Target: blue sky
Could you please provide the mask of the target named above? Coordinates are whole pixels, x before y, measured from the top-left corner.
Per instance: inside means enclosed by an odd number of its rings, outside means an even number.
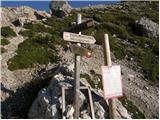
[[[29,6],[35,9],[40,10],[44,10],[48,12],[50,10],[48,9],[49,3],[51,1],[2,1],[1,4],[1,6],[8,6],[12,7],[23,6]],[[76,7],[88,6],[89,4],[92,5],[103,4],[116,3],[114,2],[118,0],[110,1],[103,1],[105,0],[101,1],[93,1],[89,0],[91,1],[68,1],[71,6],[75,8],[75,7],[78,8]]]

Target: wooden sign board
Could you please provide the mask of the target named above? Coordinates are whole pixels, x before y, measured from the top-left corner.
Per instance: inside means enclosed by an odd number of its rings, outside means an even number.
[[[83,56],[89,57],[88,53],[91,54],[91,50],[89,50],[83,47],[81,47],[75,44],[72,44],[70,47],[72,52],[76,54],[80,54],[78,55]]]
[[[74,25],[74,26],[67,28],[61,32],[68,32],[77,33],[85,29],[87,29],[91,27],[94,27],[95,26],[94,21],[90,19],[91,20],[88,20],[82,23]]]
[[[122,83],[121,76],[120,67],[119,65],[115,65],[110,67],[108,66],[102,66],[102,71],[103,85],[104,97],[105,99],[109,99],[118,97],[123,96],[122,87]]]
[[[63,32],[63,38],[65,41],[76,42],[83,43],[87,43],[94,44],[96,41],[94,37],[93,36],[81,35],[73,33],[67,32]]]

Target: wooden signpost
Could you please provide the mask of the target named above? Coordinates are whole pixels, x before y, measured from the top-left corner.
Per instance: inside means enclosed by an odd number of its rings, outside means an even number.
[[[74,115],[74,119],[79,119],[80,106],[79,102],[80,90],[80,62],[81,56],[91,57],[91,51],[83,47],[82,48],[80,43],[86,43],[93,44],[97,41],[92,36],[82,35],[81,34],[80,30],[88,28],[93,26],[94,25],[93,21],[90,20],[83,23],[81,23],[81,14],[78,14],[77,17],[77,25],[73,27],[67,29],[66,31],[71,31],[73,30],[77,32],[78,30],[79,34],[72,33],[68,32],[63,32],[63,39],[67,41],[74,42],[78,43],[77,44],[77,45],[74,44],[70,45],[71,50],[75,55],[75,72],[74,79],[75,77],[74,86],[74,98],[73,102],[74,112],[75,110],[73,117]],[[95,118],[93,114],[94,114],[93,105],[92,103],[91,106],[92,117]],[[63,107],[63,112],[65,108],[66,107]],[[90,103],[92,100],[92,99],[90,99]],[[91,96],[89,93],[90,97],[91,98]],[[64,95],[63,96],[64,98]]]
[[[94,44],[96,41],[94,37],[85,35],[81,35],[81,34],[80,30],[88,28],[95,25],[94,24],[93,21],[87,21],[83,23],[81,23],[81,14],[78,14],[77,17],[77,25],[66,29],[66,31],[73,31],[74,33],[67,32],[63,32],[63,38],[65,41],[74,42],[78,44],[74,44],[70,45],[71,50],[75,55],[75,72],[74,79],[75,77],[74,86],[74,98],[73,103],[74,111],[74,119],[79,119],[80,106],[79,102],[80,90],[80,62],[81,56],[91,57],[92,52],[89,50],[83,47],[82,48],[80,43],[85,43]],[[113,97],[122,96],[122,90],[121,77],[120,70],[120,66],[112,66],[110,52],[110,48],[109,43],[108,34],[105,34],[104,37],[104,61],[106,66],[103,66],[102,69],[103,75],[102,73],[104,87],[105,83],[107,86],[105,86],[104,91],[104,96],[109,102],[109,112],[111,120],[116,118],[116,113],[115,98]],[[92,102],[93,102],[91,98],[90,100],[92,117],[95,118],[94,113],[93,105]],[[62,94],[64,100],[65,98],[64,90],[62,88]],[[63,107],[62,113],[63,111],[64,113],[65,107]],[[79,34],[75,34],[78,30]],[[91,97],[91,92],[89,95],[90,99]],[[65,106],[65,102],[62,105]],[[104,81],[107,80],[109,81]]]
[[[79,101],[80,103],[79,99],[80,93],[80,59],[81,59],[80,55],[76,54],[75,55],[75,72],[74,79],[75,77],[74,92],[74,97],[73,106],[75,111],[73,116],[74,116],[75,119],[79,119],[79,114],[80,106]],[[81,22],[81,14],[78,14],[77,17],[77,24],[80,24]],[[79,44],[76,44],[80,46],[81,46],[80,42]],[[81,32],[78,33],[81,34]]]
[[[104,45],[103,43],[104,51],[104,61],[106,66],[108,67],[112,67],[111,58],[110,52],[110,48],[109,43],[108,34],[105,34],[104,37]],[[116,119],[116,109],[115,98],[111,98],[108,100],[109,104],[109,114],[111,119]],[[111,97],[111,96],[112,95],[108,96]],[[113,93],[115,93],[114,91]],[[121,94],[121,91],[120,92]]]

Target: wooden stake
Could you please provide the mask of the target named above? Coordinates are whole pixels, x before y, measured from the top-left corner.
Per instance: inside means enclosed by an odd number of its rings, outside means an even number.
[[[74,103],[73,104],[75,112],[74,113],[74,119],[79,119],[79,112],[80,106],[79,102],[80,88],[80,59],[81,57],[80,56],[75,54],[75,72],[74,79],[75,77],[74,81],[75,79],[74,90]],[[78,14],[77,17],[77,24],[80,24],[81,22],[81,14]],[[82,45],[80,43],[76,43],[80,46]],[[81,34],[81,32],[78,33]]]
[[[66,88],[62,87],[62,116],[64,120],[65,118],[64,114],[65,110],[65,89]]]
[[[105,65],[110,66],[111,68],[112,64],[111,61],[110,48],[108,34],[104,34],[104,47],[103,45],[104,49],[104,59]],[[111,119],[115,119],[116,117],[116,110],[115,99],[110,99],[108,100],[109,104],[109,114]]]
[[[93,102],[92,95],[90,89],[88,88],[89,99],[91,112],[92,118],[93,119],[95,119],[95,115],[94,111]]]

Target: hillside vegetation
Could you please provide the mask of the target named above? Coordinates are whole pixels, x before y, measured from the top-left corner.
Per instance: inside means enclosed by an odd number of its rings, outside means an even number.
[[[158,81],[159,74],[158,69],[159,64],[158,60],[159,56],[159,43],[157,38],[149,38],[143,34],[137,34],[134,25],[135,25],[135,21],[139,19],[144,16],[152,20],[158,24],[158,2],[154,2],[148,3],[144,6],[138,5],[136,10],[135,6],[127,7],[124,3],[123,10],[124,11],[114,8],[110,10],[98,10],[95,8],[81,9],[82,16],[90,18],[100,23],[94,27],[96,28],[91,28],[87,30],[82,31],[82,34],[90,35],[94,36],[96,40],[96,44],[102,45],[104,40],[103,36],[106,32],[109,36],[110,43],[112,52],[113,52],[117,59],[127,59],[130,63],[130,67],[136,69],[137,67],[131,63],[135,61],[139,67],[140,66],[144,73],[146,78],[153,82]],[[76,16],[77,10],[73,10],[70,16],[63,19],[58,18],[54,16],[41,23],[29,23],[24,25],[25,31],[21,31],[20,34],[26,37],[25,41],[18,46],[17,55],[12,58],[8,61],[9,69],[11,70],[22,69],[30,67],[34,67],[34,65],[39,64],[57,63],[60,59],[56,46],[59,45],[63,46],[64,50],[68,50],[67,43],[63,41],[60,31],[67,27],[71,26],[71,22],[76,21]],[[7,37],[8,35],[3,32],[3,35]]]

